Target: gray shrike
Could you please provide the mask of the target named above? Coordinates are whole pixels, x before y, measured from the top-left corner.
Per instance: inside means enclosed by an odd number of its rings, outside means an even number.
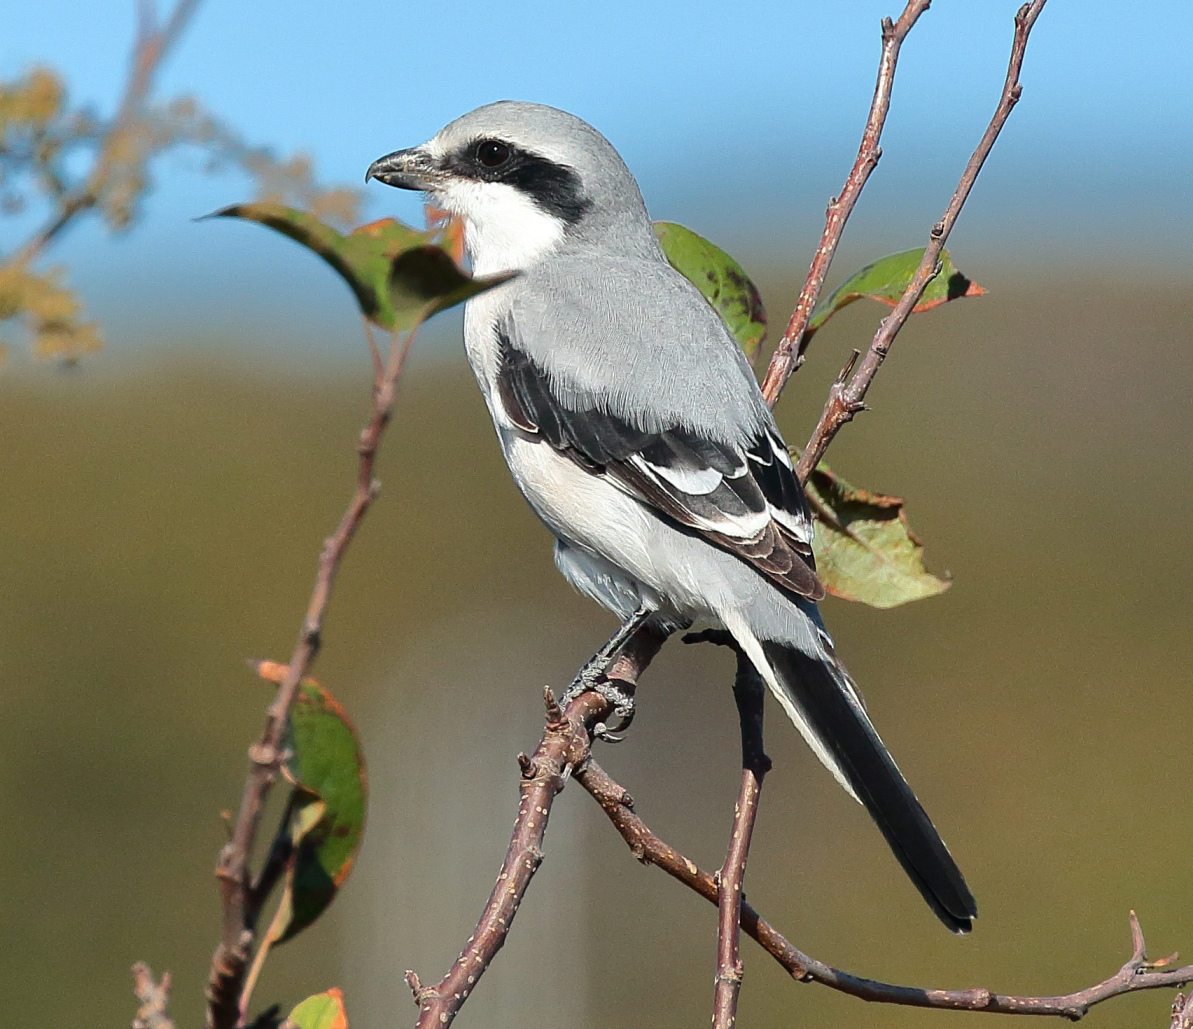
[[[813,751],[846,790],[868,809],[899,861],[936,915],[956,933],[971,930],[976,904],[954,861],[876,732],[814,604],[825,592],[814,570],[812,518],[786,448],[743,353],[709,303],[666,261],[635,180],[612,145],[588,124],[563,111],[534,103],[500,102],[479,108],[449,124],[425,144],[389,154],[373,163],[366,176],[395,187],[421,191],[463,221],[465,244],[475,275],[518,272],[509,282],[467,301],[464,343],[513,478],[535,512],[555,535],[555,564],[575,588],[615,613],[624,623],[576,682],[579,689],[600,684],[609,661],[647,619],[671,629],[699,621],[726,629],[750,660]]]

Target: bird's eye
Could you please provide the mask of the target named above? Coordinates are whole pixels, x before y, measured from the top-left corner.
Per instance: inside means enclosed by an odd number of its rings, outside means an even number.
[[[497,140],[484,140],[477,145],[476,158],[482,165],[488,168],[496,168],[507,162],[511,155],[511,148],[506,144]]]

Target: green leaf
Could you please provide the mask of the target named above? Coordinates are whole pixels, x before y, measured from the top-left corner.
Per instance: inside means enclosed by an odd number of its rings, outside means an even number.
[[[392,261],[387,282],[389,300],[397,315],[397,328],[410,328],[432,316],[514,277],[518,273],[510,272],[474,279],[462,271],[449,254],[437,244],[410,250],[400,254]]]
[[[387,331],[409,329],[442,310],[509,279],[510,274],[474,279],[458,268],[444,246],[442,231],[421,232],[390,218],[369,223],[344,234],[309,213],[277,203],[261,202],[228,206],[216,212],[210,217],[235,217],[263,224],[301,243],[324,259],[350,285],[363,315]]]
[[[291,835],[296,847],[286,891],[294,896],[291,919],[277,942],[285,942],[315,920],[331,902],[352,869],[364,829],[367,798],[367,781],[361,749],[354,728],[343,709],[316,680],[303,679],[291,713],[291,757],[287,767],[295,781]]]
[[[308,677],[301,682],[291,713],[287,749],[292,753],[283,772],[294,786],[281,824],[266,866],[284,869],[284,884],[279,904],[257,950],[245,983],[250,995],[272,946],[288,941],[315,921],[334,899],[352,869],[364,829],[367,800],[367,780],[361,748],[354,729],[343,709],[317,681]],[[269,681],[280,682],[288,668],[273,662],[259,662],[257,672]]]
[[[951,582],[928,573],[924,567],[921,542],[908,523],[901,498],[868,492],[848,484],[822,463],[813,472],[804,488],[817,520],[813,545],[818,573],[829,594],[881,608],[891,608],[910,601],[937,595],[949,588]]]
[[[809,320],[806,337],[810,336],[836,312],[856,300],[864,297],[895,306],[918,269],[924,255],[924,247],[884,257],[860,270],[844,282],[826,299],[819,304]],[[940,272],[931,280],[913,311],[920,313],[955,299],[984,295],[986,290],[956,269],[947,250],[942,252]]]
[[[653,227],[669,263],[696,287],[718,313],[739,343],[749,360],[754,362],[767,331],[767,318],[758,290],[738,262],[718,247],[685,227],[670,222],[656,222]]]
[[[326,991],[306,998],[292,1010],[283,1025],[285,1027],[293,1026],[297,1029],[348,1029],[348,1023],[344,1006],[342,989],[333,988]]]

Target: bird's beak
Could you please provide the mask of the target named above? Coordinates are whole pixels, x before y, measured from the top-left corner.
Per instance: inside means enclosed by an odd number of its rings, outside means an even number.
[[[436,167],[430,154],[419,146],[391,153],[373,162],[366,172],[365,183],[374,178],[387,185],[404,189],[422,191],[434,190],[444,177],[443,171]]]

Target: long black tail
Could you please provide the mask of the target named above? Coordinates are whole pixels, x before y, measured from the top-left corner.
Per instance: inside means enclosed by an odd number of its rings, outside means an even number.
[[[959,933],[969,932],[977,912],[975,900],[940,836],[888,752],[868,718],[845,672],[797,649],[772,642],[763,642],[764,654],[805,719],[882,832],[895,855],[932,910],[948,928]]]

